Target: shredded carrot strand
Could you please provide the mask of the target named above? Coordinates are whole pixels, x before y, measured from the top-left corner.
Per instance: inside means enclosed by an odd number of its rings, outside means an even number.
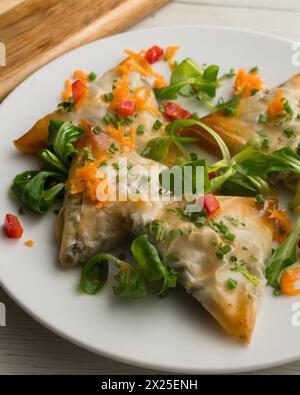
[[[277,92],[276,96],[273,100],[269,102],[268,109],[268,113],[272,116],[274,116],[282,114],[285,110],[284,111],[284,106],[282,102],[283,96],[283,92],[280,88]]]
[[[174,58],[177,52],[180,48],[179,46],[170,46],[166,48],[165,55],[164,59],[168,62],[170,69],[173,70],[175,69],[175,65]]]
[[[293,269],[289,270],[286,269],[283,274],[280,283],[281,291],[285,294],[291,296],[293,296],[300,295],[300,289],[295,288],[295,283],[299,280],[300,268],[298,267]]]
[[[163,76],[159,76],[161,77],[156,78],[153,83],[153,88],[159,89],[162,88],[166,87],[168,84],[168,83],[164,77]]]
[[[288,218],[286,213],[284,210],[280,210],[280,211],[274,208],[268,210],[269,214],[270,214],[268,218],[270,219],[274,219],[275,220],[275,224],[273,236],[275,240],[281,244],[287,237],[291,231],[292,227],[289,218]]]
[[[251,95],[253,91],[254,90],[262,90],[264,83],[261,78],[256,72],[248,73],[247,73],[245,69],[239,69],[236,78],[234,85],[235,96],[236,95],[240,95],[244,97],[252,96]]]
[[[75,70],[73,74],[74,79],[77,80],[79,79],[80,80],[85,83],[89,82],[88,81],[88,75],[81,70]]]
[[[28,240],[24,242],[24,245],[28,247],[32,247],[34,245],[34,241],[30,240]]]
[[[63,100],[67,100],[72,97],[72,82],[70,80],[66,80],[65,83],[65,89],[61,94],[61,95],[63,99]]]
[[[69,180],[70,188],[70,193],[75,194],[85,192],[87,196],[93,201],[97,201],[96,194],[96,190],[100,181],[97,177],[97,171],[100,164],[107,159],[107,155],[103,154],[95,162],[91,162],[84,166],[76,170],[75,176]]]

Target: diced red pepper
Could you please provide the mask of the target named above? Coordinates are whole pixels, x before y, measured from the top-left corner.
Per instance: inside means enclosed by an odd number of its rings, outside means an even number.
[[[164,50],[158,46],[156,45],[154,45],[154,46],[147,50],[145,57],[147,61],[151,64],[152,64],[163,59],[164,55]]]
[[[87,89],[85,84],[81,81],[80,80],[76,80],[76,81],[72,83],[72,94],[74,102],[77,103],[85,94]]]
[[[165,102],[164,105],[164,110],[163,112],[168,121],[172,121],[180,119],[190,119],[192,118],[192,114],[188,111],[184,109],[179,105],[175,103],[171,102]]]
[[[4,226],[4,231],[7,237],[9,238],[13,238],[17,239],[21,238],[23,233],[23,229],[18,219],[15,215],[11,214],[7,214],[5,217]]]
[[[135,115],[134,114],[136,106],[136,103],[133,101],[127,100],[125,100],[121,102],[119,108],[119,115],[123,117]]]
[[[210,216],[216,212],[220,207],[220,203],[219,202],[213,194],[209,194],[204,196],[204,208],[206,211],[208,216]]]
[[[209,173],[208,176],[209,180],[216,178],[217,175],[216,172],[213,171]]]

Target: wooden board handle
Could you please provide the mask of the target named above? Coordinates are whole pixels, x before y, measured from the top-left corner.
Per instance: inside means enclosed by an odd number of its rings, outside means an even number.
[[[14,87],[33,72],[51,60],[71,49],[96,39],[120,32],[131,26],[171,0],[92,0],[27,0],[0,15],[0,41],[6,45],[6,67],[0,67],[0,100],[4,98]]]

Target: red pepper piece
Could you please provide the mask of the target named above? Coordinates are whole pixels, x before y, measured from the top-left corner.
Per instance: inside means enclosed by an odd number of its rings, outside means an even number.
[[[78,80],[76,80],[76,81],[72,83],[72,94],[74,102],[76,103],[83,97],[86,92],[86,86],[82,81]]]
[[[7,214],[5,217],[4,226],[4,231],[7,237],[10,238],[18,239],[22,237],[23,231],[23,229],[18,219],[15,215],[11,214]]]
[[[136,106],[136,103],[133,101],[127,100],[125,100],[121,102],[119,108],[119,115],[123,117],[135,115],[134,114]]]
[[[164,105],[164,110],[163,112],[166,118],[170,121],[172,121],[180,119],[190,119],[192,118],[192,114],[188,111],[184,109],[179,105],[175,103],[171,102],[165,102]]]
[[[204,196],[204,208],[209,216],[210,216],[216,212],[220,207],[220,203],[219,202],[213,194],[209,194]]]
[[[147,61],[151,64],[152,64],[163,59],[164,55],[164,50],[158,46],[156,45],[154,45],[154,46],[147,50],[145,57]]]

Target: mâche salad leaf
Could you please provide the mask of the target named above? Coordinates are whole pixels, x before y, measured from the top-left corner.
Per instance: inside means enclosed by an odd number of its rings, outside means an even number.
[[[46,149],[42,149],[39,153],[40,159],[44,162],[45,166],[46,167],[54,171],[58,171],[64,173],[66,176],[68,173],[68,168],[59,160],[55,154],[48,149],[44,148]]]
[[[59,173],[47,171],[39,171],[29,170],[17,175],[13,181],[12,190],[24,206],[27,207],[33,211],[41,214],[45,213],[52,204],[57,195],[64,190],[63,176]]]
[[[51,118],[49,125],[48,132],[48,147],[65,166],[69,167],[72,155],[77,152],[76,148],[74,147],[73,143],[81,137],[85,130],[81,128],[74,125],[70,122],[62,122]]]
[[[215,140],[220,148],[223,158],[229,162],[230,160],[230,154],[228,149],[226,145],[220,136],[215,132],[211,128],[200,121],[192,119],[184,119],[178,120],[169,123],[165,129],[166,135],[165,137],[160,137],[150,140],[141,154],[146,157],[160,162],[164,162],[168,155],[170,148],[171,143],[174,143],[177,147],[182,153],[184,157],[188,160],[190,159],[189,155],[186,151],[182,145],[182,143],[187,143],[196,142],[198,139],[194,137],[187,137],[179,136],[178,132],[182,131],[182,129],[191,127],[196,126],[200,126],[210,134]]]
[[[297,259],[297,249],[298,241],[300,237],[300,217],[299,215],[296,224],[293,230],[282,244],[274,251],[272,255],[267,262],[266,273],[266,278],[268,282],[274,289],[275,294],[280,294],[280,282],[283,271],[288,267],[296,263]]]
[[[136,263],[131,265],[109,254],[103,253],[95,255],[88,259],[84,266],[81,274],[80,289],[87,294],[94,294],[101,290],[106,282],[108,277],[108,263],[110,262],[116,265],[120,269],[119,273],[115,276],[115,283],[113,287],[114,294],[120,296],[127,298],[136,299],[146,296],[151,285],[155,284],[160,289],[156,294],[161,296],[165,295],[168,289],[176,287],[177,281],[177,274],[168,268],[166,264],[162,262],[157,250],[148,238],[146,234],[136,237],[131,246],[131,250]]]
[[[52,204],[55,198],[64,188],[64,180],[66,179],[70,165],[72,155],[77,152],[73,144],[84,132],[83,129],[75,126],[70,122],[63,122],[53,119],[49,121],[48,134],[48,148],[43,149],[38,153],[44,164],[45,170],[40,171],[30,170],[17,175],[13,181],[12,190],[22,203],[26,207],[37,213],[45,213]]]
[[[157,98],[167,100],[172,99],[176,99],[178,95],[188,96],[204,94],[211,98],[215,97],[217,88],[219,84],[218,78],[219,66],[215,65],[211,65],[205,68],[201,67],[194,61],[190,58],[187,58],[178,65],[172,73],[170,85],[164,88],[155,89],[155,94]]]
[[[266,177],[269,173],[274,172],[291,172],[296,174],[300,177],[300,158],[297,154],[291,147],[285,147],[271,153],[265,153],[260,151],[256,153],[246,160],[242,162],[237,165],[237,170],[244,175]]]
[[[102,253],[104,254],[98,254],[90,257],[84,266],[81,274],[80,287],[81,291],[87,294],[91,295],[95,294],[102,289],[106,282],[108,277],[108,263],[111,259],[114,262],[119,263],[118,259],[108,254]]]

